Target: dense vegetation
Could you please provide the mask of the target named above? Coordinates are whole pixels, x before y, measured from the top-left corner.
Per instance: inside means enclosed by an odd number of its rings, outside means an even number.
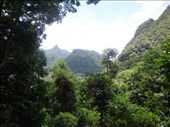
[[[75,6],[79,6],[80,2],[76,0],[52,0],[48,1],[42,0],[43,1],[29,0],[1,0],[0,3],[0,67],[1,82],[0,87],[0,95],[1,99],[0,104],[0,127],[34,127],[41,126],[45,116],[44,111],[44,97],[46,91],[45,84],[41,77],[43,77],[45,73],[43,67],[45,64],[45,58],[43,52],[39,51],[39,47],[42,40],[45,36],[43,33],[45,29],[45,24],[50,24],[56,21],[59,23],[68,12],[76,12]],[[88,4],[92,3],[96,4],[99,0],[87,0]]]
[[[88,73],[95,73],[101,71],[102,66],[101,65],[101,55],[98,53],[92,50],[86,50],[78,49],[74,49],[71,53],[66,50],[61,50],[56,44],[56,46],[48,50],[45,50],[45,55],[47,59],[47,64],[46,68],[49,70],[52,69],[53,64],[59,60],[64,59],[65,59],[66,63],[71,70],[76,74],[81,75]]]
[[[73,50],[73,52],[65,59],[68,66],[75,74],[79,74],[94,73],[99,72],[101,69],[101,55],[98,53],[94,51],[87,50],[75,49],[77,50]]]
[[[104,56],[110,56],[108,57],[103,57],[104,69],[102,72],[95,74],[91,74],[78,79],[69,69],[66,64],[62,61],[58,61],[54,66],[51,73],[45,79],[48,83],[48,89],[46,97],[48,98],[46,110],[48,121],[44,126],[63,126],[74,127],[78,126],[89,127],[105,126],[110,127],[114,126],[119,127],[162,127],[160,126],[169,127],[170,125],[170,109],[169,111],[170,101],[169,79],[170,73],[169,74],[170,64],[170,40],[167,40],[160,45],[161,46],[156,47],[149,51],[143,56],[142,61],[137,64],[136,66],[128,70],[118,70],[117,66],[121,66],[112,58],[116,56],[116,50],[109,49],[105,49]]]
[[[143,25],[140,25],[136,31],[135,35],[132,39],[126,46],[122,52],[119,57],[119,59],[123,64],[126,68],[130,68],[134,66],[140,60],[139,58],[147,51],[151,49],[160,44],[168,38],[170,38],[170,4],[167,8],[159,18],[155,21],[152,19],[150,19],[142,24]]]
[[[1,76],[0,95],[1,99],[0,104],[0,126],[3,127],[100,127],[161,127],[170,127],[170,45],[169,30],[164,31],[165,26],[169,23],[169,7],[157,21],[157,25],[151,26],[155,21],[141,26],[142,32],[142,36],[139,31],[136,36],[147,38],[148,32],[154,29],[158,32],[165,33],[162,35],[168,35],[158,37],[156,33],[150,35],[156,39],[146,42],[153,47],[147,51],[142,52],[142,55],[138,54],[134,61],[129,61],[130,63],[126,64],[122,61],[116,60],[117,53],[117,49],[107,49],[103,51],[102,59],[103,69],[97,73],[85,75],[78,77],[71,71],[64,60],[57,61],[47,75],[44,69],[46,59],[43,52],[39,50],[39,45],[42,39],[45,24],[49,24],[55,21],[60,21],[68,11],[76,12],[74,6],[79,5],[79,1],[63,1],[55,0],[38,2],[34,1],[14,1],[2,0],[0,3],[0,29],[1,47],[0,72]],[[87,1],[95,3],[99,0]],[[146,41],[140,41],[142,45]],[[124,52],[130,50],[125,48]],[[158,25],[161,21],[161,27]],[[138,45],[138,42],[133,43]]]

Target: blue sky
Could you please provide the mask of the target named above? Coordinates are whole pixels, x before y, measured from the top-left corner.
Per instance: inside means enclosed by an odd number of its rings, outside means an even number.
[[[61,48],[66,50],[71,51],[78,48],[82,49],[95,50],[100,53],[106,48],[117,48],[120,53],[125,46],[132,38],[138,26],[142,23],[150,18],[157,19],[170,3],[169,1],[102,1],[95,5],[88,5],[87,6],[85,2],[81,2],[81,6],[77,8],[78,12],[76,13],[68,13],[66,17],[63,20],[61,24],[54,23],[50,26],[46,26],[46,30],[47,38],[43,42],[41,48],[47,49],[51,48],[57,44]]]

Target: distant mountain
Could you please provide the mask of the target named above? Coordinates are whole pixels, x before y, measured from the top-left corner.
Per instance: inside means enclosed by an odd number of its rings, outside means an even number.
[[[69,57],[70,52],[69,52],[66,50],[60,49],[56,44],[54,47],[48,50],[43,51],[45,52],[45,55],[47,59],[47,68],[51,68],[53,63],[60,59],[63,59],[67,57],[68,55]]]
[[[69,67],[73,72],[77,74],[77,73],[81,74],[90,73],[95,73],[100,71],[101,69],[101,55],[98,53],[94,51],[88,50],[76,49],[71,52],[73,53],[71,53],[66,50],[60,49],[57,45],[52,48],[48,50],[45,50],[45,55],[47,59],[47,64],[46,68],[50,69],[54,63],[58,60],[63,59],[65,59],[66,62]]]
[[[150,19],[146,21],[140,25],[137,29],[135,33],[134,38],[141,34],[145,32],[149,29],[150,25],[151,27],[154,22],[154,20],[152,19]]]
[[[98,53],[94,51],[86,50],[79,49],[75,49],[66,59],[66,62],[69,67],[74,73],[78,73],[82,74],[87,73],[95,73],[100,71],[101,69],[101,55]]]
[[[142,24],[138,27],[134,36],[131,41],[127,44],[122,52],[119,56],[119,61],[128,68],[132,67],[136,62],[140,61],[141,56],[147,51],[150,49],[154,48],[164,41],[165,39],[170,38],[170,6],[167,7],[167,8],[159,18],[155,21],[152,19],[150,19]]]

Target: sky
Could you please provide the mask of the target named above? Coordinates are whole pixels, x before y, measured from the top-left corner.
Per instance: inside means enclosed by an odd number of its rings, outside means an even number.
[[[61,23],[54,23],[50,25],[46,26],[45,34],[47,34],[47,38],[42,42],[41,48],[45,49],[49,49],[57,45],[62,49],[65,49],[71,52],[73,49],[77,49],[94,50],[100,53],[107,48],[116,48],[120,53],[129,41],[131,40],[135,33],[135,31],[140,24],[149,19],[152,18],[155,20],[161,15],[168,5],[170,5],[170,1],[102,1],[95,5],[88,5],[82,1],[81,6],[77,8],[77,13],[68,13]]]

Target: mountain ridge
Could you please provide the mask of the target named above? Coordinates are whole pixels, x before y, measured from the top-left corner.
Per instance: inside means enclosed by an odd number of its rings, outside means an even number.
[[[47,58],[47,64],[46,68],[51,69],[53,64],[56,62],[61,59],[64,59],[69,68],[75,73],[94,73],[99,72],[101,69],[101,55],[97,52],[93,50],[91,50],[75,49],[71,52],[68,52],[68,51],[64,49],[60,49],[56,44],[53,48],[46,50],[44,50],[46,58]]]
[[[146,21],[138,27],[133,38],[127,44],[118,58],[120,62],[128,68],[134,65],[130,65],[131,61],[139,61],[140,57],[146,52],[151,49],[157,46],[168,38],[170,38],[170,4],[157,20],[153,21],[152,19]],[[141,31],[138,30],[140,29]]]
[[[51,68],[54,62],[60,59],[63,59],[67,57],[70,53],[69,51],[68,53],[68,51],[64,49],[61,49],[56,45],[50,49],[46,50],[44,50],[46,58],[47,58],[47,66],[45,67],[50,68]]]
[[[65,59],[67,64],[71,70],[75,73],[82,73],[80,74],[89,73],[96,73],[100,71],[101,69],[101,55],[95,51],[93,50],[88,50],[78,49],[74,49],[70,55]]]

